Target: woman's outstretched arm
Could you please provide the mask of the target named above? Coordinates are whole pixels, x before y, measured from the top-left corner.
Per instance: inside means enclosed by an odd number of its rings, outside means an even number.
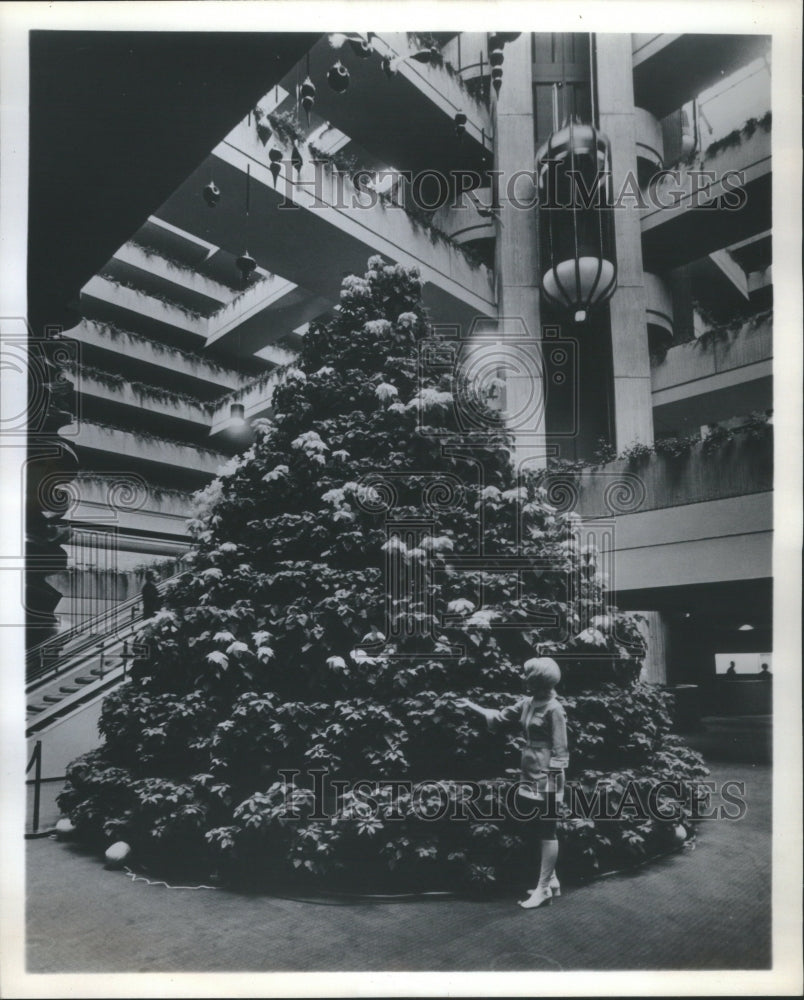
[[[491,716],[495,714],[494,710],[486,708],[474,702],[467,698],[461,698],[456,700],[455,705],[457,708],[470,710],[475,712],[480,715],[484,716],[488,721]]]
[[[515,704],[499,710],[483,707],[465,697],[455,702],[456,707],[472,710],[484,717],[490,730],[495,731],[502,726],[508,726],[519,722],[521,718],[521,700]]]

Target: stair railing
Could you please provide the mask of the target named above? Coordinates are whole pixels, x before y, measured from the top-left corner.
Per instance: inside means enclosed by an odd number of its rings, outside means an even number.
[[[51,637],[30,649],[26,655],[26,685],[48,676],[56,678],[69,663],[92,647],[101,650],[101,660],[103,663],[103,648],[111,641],[115,641],[116,633],[122,629],[124,620],[126,630],[139,619],[138,611],[141,605],[141,596],[138,594],[83,622],[69,630]],[[187,571],[183,569],[156,584],[159,592],[163,593],[167,586]],[[85,635],[85,641],[67,652],[63,652],[65,645]]]

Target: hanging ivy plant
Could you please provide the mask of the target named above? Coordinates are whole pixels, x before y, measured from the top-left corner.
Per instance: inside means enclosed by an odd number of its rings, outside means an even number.
[[[181,357],[193,364],[203,365],[212,371],[241,377],[236,371],[223,365],[211,358],[178,348],[122,328],[113,323],[93,319],[86,321],[93,325],[99,332],[115,341],[125,337],[134,343],[145,344],[157,353],[173,357]]]
[[[176,405],[183,404],[203,409],[207,403],[192,395],[139,381],[130,381],[121,375],[87,365],[72,363],[66,367],[75,374],[94,381],[113,391],[121,391],[128,386],[142,401],[147,399]]]
[[[306,139],[306,134],[300,126],[294,113],[287,111],[282,112],[276,111],[269,113],[265,116],[277,137],[285,144],[290,146],[296,143],[304,143]],[[257,120],[255,115],[255,124]]]
[[[752,314],[741,313],[734,316],[725,321],[718,322],[698,304],[694,303],[695,307],[706,323],[710,321],[712,325],[697,338],[696,342],[705,347],[719,340],[725,339],[744,329],[752,330],[767,322],[771,322],[773,317],[773,309],[769,308]]]
[[[662,455],[671,459],[676,459],[688,455],[694,446],[700,442],[700,435],[691,434],[685,435],[657,438],[654,443],[653,450],[658,455]]]
[[[154,499],[160,499],[173,497],[181,501],[185,501],[189,504],[192,498],[193,494],[189,492],[168,487],[155,483],[151,480],[143,477],[143,481],[148,492]],[[115,474],[104,475],[100,473],[79,471],[74,479],[80,482],[84,482],[101,486],[108,486],[115,482]]]
[[[84,425],[90,427],[117,433],[123,433],[129,435],[138,441],[145,441],[158,444],[166,444],[184,448],[191,448],[194,452],[211,456],[222,461],[226,456],[216,450],[204,447],[188,441],[171,438],[164,435],[152,433],[143,429],[102,421],[94,420],[92,421],[84,421]]]
[[[752,117],[746,120],[741,127],[733,130],[726,135],[711,143],[702,154],[704,158],[714,157],[725,149],[739,147],[744,139],[749,139],[759,128],[768,133],[772,124],[772,114],[770,110],[760,118]]]
[[[231,391],[213,400],[207,401],[204,405],[211,412],[223,406],[240,400],[250,393],[255,392],[279,380],[288,372],[298,366],[296,361],[270,369],[264,372],[249,381],[239,388]]]
[[[190,319],[197,320],[205,318],[205,314],[193,309],[171,297],[164,294],[150,290],[146,291],[134,281],[121,278],[108,272],[101,272],[98,276],[118,287],[126,288],[141,297],[155,300],[170,308],[178,310]]]

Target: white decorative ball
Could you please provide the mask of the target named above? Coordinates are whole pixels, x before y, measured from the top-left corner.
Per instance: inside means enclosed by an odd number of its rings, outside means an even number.
[[[129,844],[123,841],[117,841],[108,848],[105,853],[105,857],[108,867],[115,868],[121,868],[131,854],[131,848]]]
[[[71,820],[67,818],[62,818],[57,821],[55,828],[56,834],[58,839],[66,839],[72,836],[75,831],[75,827]]]

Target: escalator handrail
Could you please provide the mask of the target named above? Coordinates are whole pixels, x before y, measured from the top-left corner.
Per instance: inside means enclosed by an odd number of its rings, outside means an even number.
[[[55,656],[52,662],[45,663],[45,654],[50,650],[61,651],[65,645],[83,633],[87,633],[86,641],[65,655],[71,660],[92,645],[102,645],[102,640],[110,634],[112,625],[117,629],[124,624],[129,625],[133,619],[123,623],[123,615],[141,602],[141,595],[137,594],[123,602],[117,604],[91,619],[88,619],[69,630],[51,637],[31,648],[26,655],[26,682],[29,683],[48,673],[58,675],[59,671]],[[167,586],[185,573],[187,569],[182,569],[156,584],[159,592],[163,593]]]

